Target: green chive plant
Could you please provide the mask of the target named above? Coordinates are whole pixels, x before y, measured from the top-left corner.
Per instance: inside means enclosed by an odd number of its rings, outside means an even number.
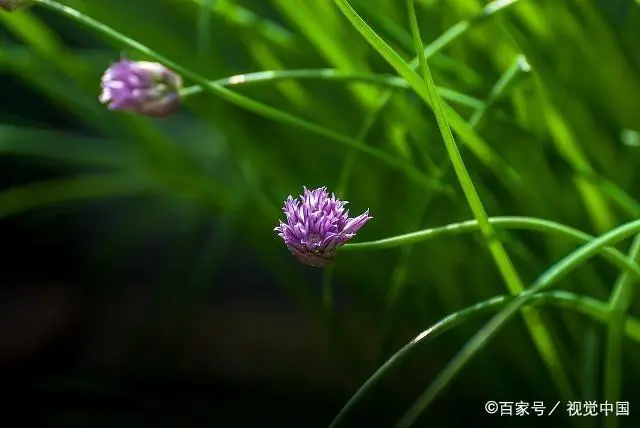
[[[18,1],[0,2],[2,22],[32,54],[26,58],[18,45],[4,50],[0,62],[105,136],[139,141],[144,163],[123,154],[98,153],[67,139],[62,145],[1,143],[0,152],[57,159],[111,170],[13,188],[0,193],[0,217],[55,203],[128,194],[150,194],[185,197],[224,214],[228,224],[246,224],[243,237],[274,267],[301,262],[305,269],[322,269],[324,291],[320,310],[330,314],[337,279],[354,284],[354,295],[372,295],[370,311],[380,314],[371,329],[382,333],[376,367],[361,365],[366,380],[337,415],[329,427],[348,426],[347,419],[387,375],[413,353],[443,333],[490,313],[491,318],[474,333],[397,419],[398,428],[429,420],[429,406],[455,382],[472,360],[483,358],[491,341],[521,314],[526,335],[504,339],[494,355],[537,364],[547,372],[521,376],[551,386],[561,403],[589,400],[611,403],[630,403],[622,384],[636,382],[640,321],[632,315],[635,285],[640,276],[640,208],[636,185],[638,154],[633,144],[640,122],[639,8],[636,1],[619,1],[620,15],[589,1],[550,2],[509,0],[455,2],[367,0],[300,1],[274,0],[267,2],[284,22],[267,14],[261,2],[189,0],[181,1],[100,2]],[[42,10],[74,23],[109,45],[116,54],[73,53],[36,13]],[[173,140],[187,140],[199,125],[202,133],[228,136],[229,142],[213,136],[210,144],[228,156],[223,163],[213,154],[185,153]],[[400,347],[394,332],[404,318],[432,324]],[[580,348],[591,324],[602,325],[603,358]],[[283,281],[296,286],[295,295],[306,294],[305,280],[290,280],[291,265],[279,270]],[[577,371],[575,361],[600,360],[599,373]],[[6,123],[3,133],[36,139],[41,131],[15,129]],[[503,386],[510,375],[499,366],[492,373]],[[603,416],[603,427],[616,428],[623,419]],[[301,198],[287,197],[279,223],[281,200],[303,187]],[[174,26],[195,16],[195,30]],[[358,341],[346,331],[336,333],[344,343]],[[202,158],[216,159],[212,174],[202,164]],[[616,246],[636,236],[627,254]],[[102,63],[100,82],[88,65]],[[251,72],[239,72],[233,62],[254,66]],[[352,207],[363,214],[349,216],[346,194]],[[403,251],[397,261],[387,255],[392,249]],[[86,95],[99,86],[101,92],[89,100]],[[254,213],[240,221],[238,212]],[[284,246],[293,257],[282,259]],[[595,378],[600,392],[590,390]]]

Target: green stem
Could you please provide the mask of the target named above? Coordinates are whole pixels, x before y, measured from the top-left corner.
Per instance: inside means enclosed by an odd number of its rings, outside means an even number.
[[[362,82],[403,89],[407,89],[411,87],[405,79],[393,75],[349,72],[335,69],[302,69],[300,70],[268,70],[236,75],[211,81],[208,83],[225,87],[249,84],[270,83],[276,81],[296,79],[313,80],[319,80],[329,82]],[[444,87],[438,87],[439,94],[444,98],[475,109],[481,109],[484,105],[483,101]],[[200,84],[181,89],[180,94],[181,98],[184,99],[206,91]]]
[[[415,92],[427,105],[433,109],[432,100],[429,96],[424,79],[414,71],[415,65],[406,63],[404,59],[367,25],[346,0],[334,0],[340,10],[353,26],[385,59],[411,86]],[[476,156],[485,164],[508,186],[515,189],[519,189],[523,186],[522,177],[483,140],[451,106],[441,103],[447,114],[448,120],[461,139]],[[425,49],[421,47],[419,51],[424,53]]]
[[[75,9],[52,0],[36,0],[37,3],[69,18],[109,38],[152,58],[199,85],[207,91],[231,103],[262,116],[283,123],[317,134],[328,139],[359,150],[373,157],[402,172],[408,177],[432,191],[448,193],[448,191],[440,182],[429,177],[421,171],[408,164],[402,159],[393,156],[382,150],[361,144],[358,140],[338,133],[314,123],[289,114],[241,95],[217,84],[209,82],[206,78],[168,59],[142,44],[126,36],[90,17],[83,14]]]
[[[364,144],[367,136],[384,108],[387,102],[391,97],[392,91],[386,91],[378,100],[365,119],[356,137],[356,139],[360,141]],[[346,155],[338,180],[336,187],[336,192],[344,197],[349,180],[355,163],[357,152],[352,148]]]
[[[419,345],[426,344],[451,329],[473,318],[497,311],[515,300],[518,297],[502,295],[482,302],[449,315],[445,317],[418,335],[410,342],[398,351],[383,364],[358,390],[347,403],[333,421],[329,428],[334,428],[340,425],[352,408],[381,380],[383,376],[396,366]],[[581,296],[565,291],[553,291],[544,293],[533,294],[530,301],[526,304],[533,305],[550,304],[566,309],[570,309],[588,316],[599,322],[606,323],[609,311],[606,303],[597,300],[586,296]],[[624,330],[627,336],[640,344],[640,320],[632,317],[625,317]]]
[[[598,325],[593,324],[588,326],[583,338],[584,342],[584,346],[582,354],[584,355],[583,364],[583,381],[582,396],[585,400],[597,398],[598,382],[600,369],[598,361],[600,354],[599,348],[600,344]],[[590,428],[595,427],[594,420],[584,428]]]
[[[522,307],[535,298],[536,294],[550,287],[562,279],[576,268],[607,247],[612,246],[635,234],[640,233],[640,220],[636,220],[620,226],[588,242],[556,263],[541,275],[530,288],[518,296],[478,331],[434,381],[428,389],[424,391],[414,404],[401,419],[396,428],[407,428],[415,421],[426,407],[432,402],[466,365],[506,324]],[[640,267],[634,263],[625,261],[629,271],[640,278]]]
[[[199,58],[207,58],[210,53],[210,39],[211,17],[211,13],[210,8],[216,0],[203,0],[198,16],[197,31],[198,36],[197,41],[197,50]]]
[[[330,322],[332,317],[331,317],[333,305],[333,300],[332,281],[334,270],[334,266],[333,264],[323,269],[322,282],[322,304],[325,315],[327,322]]]
[[[426,57],[429,58],[438,53],[466,32],[474,23],[479,22],[492,15],[508,7],[512,3],[504,4],[499,4],[499,2],[495,2],[486,6],[484,12],[475,19],[459,23],[451,27],[441,35],[434,41],[425,47],[423,52]],[[390,100],[393,94],[393,90],[388,90],[383,92],[366,120],[358,135],[358,140],[362,141],[369,130],[373,125],[379,114],[385,107]],[[355,150],[351,150],[347,157],[344,165],[342,171],[337,188],[344,190],[356,156]],[[417,55],[408,63],[408,67],[412,70],[417,69],[419,60]],[[444,89],[440,87],[443,98],[447,96]],[[471,101],[471,98],[465,95],[467,103]],[[405,82],[410,86],[406,79],[401,79]],[[456,100],[462,104],[463,99]],[[492,6],[495,3],[498,7]]]
[[[474,219],[427,229],[372,241],[356,243],[348,243],[338,249],[341,251],[368,251],[385,250],[428,240],[445,235],[468,233],[479,230],[479,221]],[[496,216],[487,218],[493,226],[500,229],[531,230],[563,235],[576,241],[587,242],[595,237],[572,227],[553,221],[531,217],[509,216]],[[610,249],[615,252],[624,257],[618,250]]]
[[[389,285],[387,293],[385,312],[379,315],[382,320],[381,333],[381,337],[378,354],[378,358],[382,359],[386,355],[392,338],[395,316],[399,310],[399,304],[402,292],[406,285],[407,275],[410,270],[410,257],[414,247],[413,245],[402,246],[399,257],[389,279]],[[430,207],[431,197],[428,195],[421,200],[415,203],[420,205],[417,211],[417,215],[415,219],[410,219],[408,215],[406,221],[415,224],[416,228],[422,222]]]
[[[480,229],[492,256],[511,294],[516,295],[524,291],[525,287],[501,241],[497,238],[484,207],[466,168],[455,141],[439,96],[436,91],[434,82],[425,55],[419,54],[421,67],[428,95],[432,102],[434,113],[453,167],[472,212],[478,221]],[[530,334],[543,360],[547,366],[562,395],[568,399],[574,396],[568,377],[563,369],[554,345],[551,334],[545,326],[539,312],[532,310],[523,310],[523,316]],[[421,53],[423,49],[416,16],[414,0],[407,0],[411,28],[417,52]]]
[[[494,16],[510,7],[520,0],[495,0],[485,6],[482,12],[476,16],[464,21],[461,21],[455,24],[447,30],[433,42],[426,46],[423,52],[427,59],[444,48],[466,32],[475,25],[485,21],[487,19]],[[417,55],[408,65],[415,70],[419,65],[419,58]]]
[[[345,244],[339,251],[361,251],[384,250],[409,245],[443,236],[474,232],[480,229],[478,220],[469,220],[439,227],[426,229],[406,234],[369,242]],[[529,230],[561,235],[579,242],[587,243],[596,237],[574,228],[552,221],[528,217],[489,217],[489,221],[496,229],[521,230]],[[630,270],[629,265],[636,265],[633,261],[629,260],[623,253],[614,248],[603,248],[602,253],[605,258],[621,269]]]
[[[497,0],[485,6],[483,13],[477,16],[476,18],[458,23],[448,29],[435,40],[424,48],[423,53],[427,59],[438,53],[447,46],[457,39],[476,23],[482,22],[489,17],[504,10],[518,0],[512,0],[505,3],[504,0]],[[393,94],[393,90],[387,90],[381,94],[359,133],[357,139],[363,141],[366,135],[375,122],[379,114],[385,107],[390,100]],[[347,156],[342,170],[337,188],[339,192],[344,189],[356,158],[356,154],[353,148]],[[416,56],[408,63],[408,67],[412,70],[417,69],[420,57]],[[440,88],[442,96],[446,98],[447,96],[444,88]],[[471,101],[471,98],[465,95],[467,103]],[[410,86],[406,79],[401,79],[405,82]],[[462,104],[463,99],[456,100]]]
[[[613,402],[619,401],[621,397],[622,373],[623,359],[622,350],[622,335],[624,334],[625,316],[631,304],[635,285],[637,278],[633,278],[628,272],[623,272],[619,277],[610,298],[608,310],[609,310],[609,328],[608,332],[606,353],[605,357],[604,390],[603,399]],[[640,234],[634,240],[629,255],[630,260],[640,261]],[[618,418],[605,418],[605,428],[617,428],[619,424]]]

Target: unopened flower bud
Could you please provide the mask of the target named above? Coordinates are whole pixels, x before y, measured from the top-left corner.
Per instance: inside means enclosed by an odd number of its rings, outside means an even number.
[[[143,115],[154,117],[164,117],[175,111],[180,104],[179,91],[182,86],[182,78],[177,74],[159,63],[143,61],[132,61],[124,58],[109,67],[103,75],[101,83],[102,92],[99,98],[101,103],[108,103],[108,109],[129,111]]]
[[[34,0],[0,0],[0,9],[11,12],[16,10],[25,8],[32,5],[34,2]]]

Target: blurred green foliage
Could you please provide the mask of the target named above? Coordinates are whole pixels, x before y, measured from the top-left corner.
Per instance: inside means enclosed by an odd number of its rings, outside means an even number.
[[[357,241],[367,241],[473,218],[453,173],[433,113],[411,90],[349,80],[293,79],[230,87],[234,91],[386,152],[440,184],[440,189],[427,188],[379,159],[325,137],[250,113],[204,91],[187,98],[180,113],[160,121],[109,111],[97,102],[101,72],[123,53],[134,59],[147,59],[39,7],[1,16],[0,73],[8,73],[39,92],[41,100],[74,119],[75,130],[48,130],[28,113],[15,116],[6,98],[0,106],[0,154],[66,165],[69,176],[0,192],[0,216],[10,216],[47,205],[117,195],[150,195],[177,206],[195,203],[200,217],[216,217],[228,230],[201,259],[208,278],[215,278],[233,241],[245,245],[309,311],[320,311],[324,302],[314,295],[305,267],[298,266],[273,232],[284,197],[301,193],[302,187],[339,187],[354,214],[369,208],[374,218],[358,234]],[[475,148],[457,136],[462,155],[489,215],[523,215],[553,220],[596,235],[639,216],[637,135],[640,130],[640,9],[634,1],[556,0],[521,0],[480,20],[487,2],[477,0],[417,1],[419,26],[426,46],[452,28],[456,36],[445,46],[430,53],[429,63],[437,85],[483,102],[479,108],[448,102],[461,118],[472,125],[486,147]],[[358,34],[331,1],[253,0],[120,0],[83,2],[74,0],[68,4],[210,80],[263,70],[334,69],[352,73],[393,74],[393,70]],[[444,237],[400,249],[340,254],[331,274],[335,292],[352,300],[348,311],[335,311],[332,321],[357,380],[363,382],[374,369],[415,334],[448,314],[506,291],[479,233]],[[448,391],[450,400],[467,390],[467,398],[556,400],[557,394],[519,318],[472,365]],[[588,399],[599,379],[605,329],[580,315],[543,307],[569,377],[583,399]],[[526,232],[498,232],[524,281],[529,283],[577,244],[562,237]],[[420,350],[397,372],[410,398],[435,376],[480,325],[476,320]],[[391,0],[352,0],[351,5],[407,62],[415,56],[404,3]],[[607,301],[618,272],[600,260],[592,260],[563,281],[559,287]],[[640,380],[636,343],[625,348],[623,398],[640,398],[634,385]],[[130,240],[144,239],[167,228],[189,228],[189,224],[162,223],[152,227],[133,216],[122,227]],[[356,312],[361,326],[349,330],[338,327]],[[140,217],[162,216],[151,202]],[[172,293],[187,293],[181,284],[173,284]],[[95,240],[95,251],[110,244]],[[640,309],[636,298],[630,313]]]

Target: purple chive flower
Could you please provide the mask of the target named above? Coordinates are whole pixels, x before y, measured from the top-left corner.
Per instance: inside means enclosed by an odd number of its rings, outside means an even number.
[[[279,226],[274,229],[283,240],[290,251],[299,261],[307,265],[320,267],[328,265],[332,260],[338,247],[343,245],[354,236],[357,231],[370,219],[369,210],[354,218],[349,218],[345,205],[349,202],[340,200],[333,194],[329,195],[325,186],[311,191],[304,187],[304,193],[296,201],[290,195],[284,203],[283,211],[285,211],[287,223],[280,222]]]
[[[14,11],[23,8],[25,8],[32,5],[34,1],[32,0],[0,0],[0,9],[8,11]]]
[[[143,115],[154,117],[164,117],[173,112],[179,106],[179,91],[182,85],[181,77],[161,64],[155,62],[133,61],[123,58],[118,62],[111,65],[102,76],[101,86],[102,92],[99,98],[101,103],[108,103],[108,108],[112,110],[118,110],[131,111]]]

